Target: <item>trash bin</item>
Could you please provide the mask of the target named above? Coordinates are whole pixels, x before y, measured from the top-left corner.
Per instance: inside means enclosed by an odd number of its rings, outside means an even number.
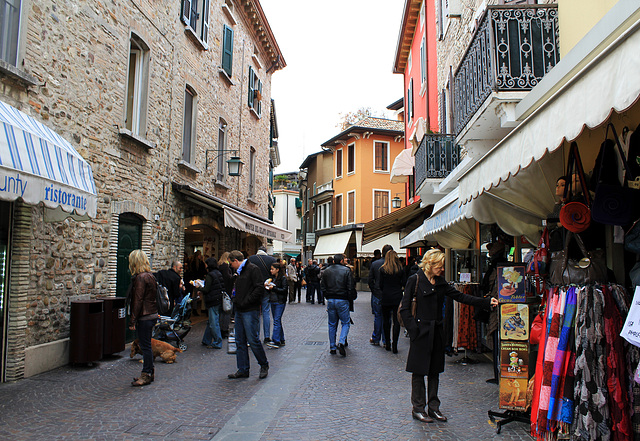
[[[123,351],[125,349],[126,317],[125,305],[126,299],[123,297],[100,297],[99,299],[103,301],[104,318],[103,337],[103,355],[109,355]]]
[[[100,300],[71,301],[70,326],[70,363],[90,363],[101,360],[103,353],[103,339],[104,315],[103,308],[104,302]]]

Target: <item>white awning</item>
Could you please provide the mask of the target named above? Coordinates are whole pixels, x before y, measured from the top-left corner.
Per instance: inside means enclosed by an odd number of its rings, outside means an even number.
[[[350,240],[353,231],[346,231],[337,233],[319,236],[313,254],[314,258],[324,258],[331,257],[339,253],[344,253]]]
[[[427,240],[436,241],[441,245],[447,248],[466,249],[475,238],[475,221],[471,215],[471,204],[461,205],[457,197],[457,188],[436,204],[434,208],[434,212],[431,217],[425,220],[423,229],[424,235]]]
[[[258,219],[245,214],[226,206],[224,208],[224,222],[225,226],[237,229],[254,235],[284,242],[292,242],[293,234],[289,231],[267,223]]]
[[[405,149],[395,158],[390,174],[390,183],[398,183],[407,182],[409,176],[413,175],[413,172],[415,163],[415,159],[412,153],[412,149]]]
[[[388,244],[392,246],[394,251],[401,257],[403,257],[407,254],[405,250],[401,249],[400,244],[399,232],[395,232],[379,238],[375,240],[364,245],[361,245],[361,241],[358,242],[359,249],[357,251],[357,257],[373,257],[373,254],[376,249],[381,250],[384,245]]]
[[[74,148],[71,144],[51,129],[15,108],[0,101],[0,122],[3,128],[0,138],[0,200],[11,201],[21,198],[24,202],[34,205],[41,202],[48,208],[61,208],[65,211],[95,217],[97,206],[96,190],[91,167]]]
[[[640,96],[640,57],[637,52],[640,47],[640,20],[633,25],[576,74],[480,160],[464,175],[459,184],[461,202],[465,203],[497,187],[527,169],[550,153],[556,151],[564,142],[576,139],[586,127],[592,129],[606,122],[612,111],[623,112],[635,103]],[[627,7],[633,2],[621,2],[615,7]],[[535,193],[537,185],[528,188]],[[562,60],[554,69],[561,68]],[[626,20],[627,15],[618,20]]]

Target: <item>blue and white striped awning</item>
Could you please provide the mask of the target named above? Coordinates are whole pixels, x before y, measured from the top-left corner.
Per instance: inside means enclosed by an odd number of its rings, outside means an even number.
[[[41,202],[48,208],[61,208],[65,211],[95,217],[97,201],[95,184],[93,179],[91,167],[74,148],[71,144],[51,129],[15,108],[0,101],[0,200],[11,201],[21,198],[24,202],[35,205]]]

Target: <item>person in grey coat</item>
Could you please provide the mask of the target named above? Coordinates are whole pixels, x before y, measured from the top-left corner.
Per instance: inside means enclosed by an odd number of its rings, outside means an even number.
[[[410,338],[410,346],[405,370],[412,373],[412,384],[411,397],[413,418],[423,422],[433,422],[433,418],[443,422],[448,420],[440,411],[440,402],[438,398],[439,374],[444,371],[445,361],[445,351],[443,321],[442,313],[445,295],[459,302],[488,309],[498,304],[497,299],[476,297],[461,293],[447,283],[443,276],[445,255],[439,249],[430,249],[424,256],[419,266],[421,270],[408,278],[400,308],[401,316]],[[416,315],[412,316],[411,305],[414,296],[416,300]],[[424,376],[428,376],[428,402],[425,387]]]

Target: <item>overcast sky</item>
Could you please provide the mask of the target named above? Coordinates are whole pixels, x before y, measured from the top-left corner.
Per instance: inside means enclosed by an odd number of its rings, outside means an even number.
[[[393,64],[404,4],[404,0],[260,0],[264,11],[287,65],[284,69],[276,72],[272,78],[272,97],[275,101],[279,135],[280,164],[275,173],[296,172],[306,156],[321,150],[319,145],[341,132],[336,126],[341,119],[339,115],[369,106],[377,116],[394,117],[385,107],[401,98],[403,94],[402,74],[392,74]]]

